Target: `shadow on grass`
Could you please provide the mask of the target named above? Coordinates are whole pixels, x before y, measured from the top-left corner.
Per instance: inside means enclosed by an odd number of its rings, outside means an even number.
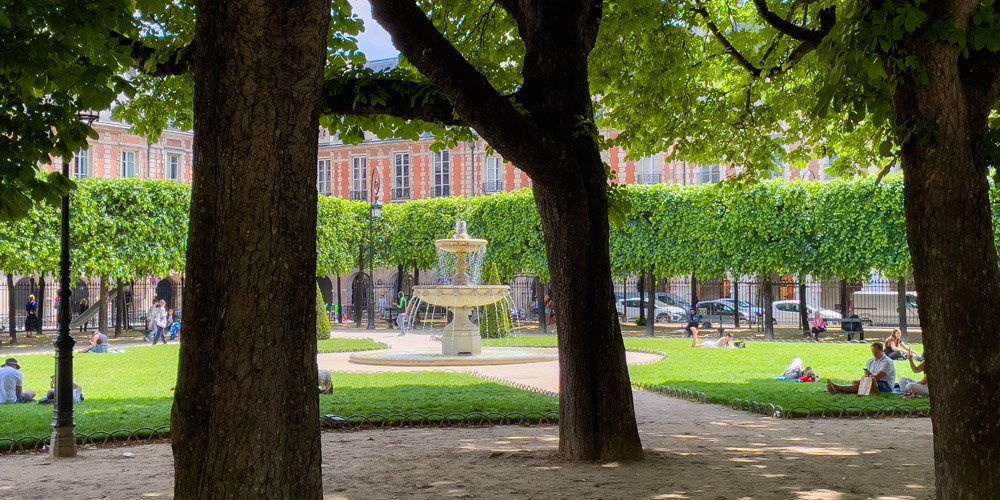
[[[431,384],[404,384],[380,387],[376,389],[361,387],[337,387],[334,395],[320,397],[321,414],[335,414],[344,418],[349,426],[358,426],[459,425],[516,424],[554,423],[558,420],[558,398],[525,391],[503,385],[479,381],[455,386]],[[424,376],[424,374],[411,373],[410,376]]]

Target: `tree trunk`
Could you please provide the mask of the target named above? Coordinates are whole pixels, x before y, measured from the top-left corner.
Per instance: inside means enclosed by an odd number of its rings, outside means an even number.
[[[642,458],[642,449],[636,426],[632,396],[620,325],[617,318],[610,269],[606,181],[599,157],[596,153],[589,163],[573,162],[580,174],[566,177],[554,186],[539,181],[534,184],[535,199],[542,220],[549,267],[553,280],[552,284],[558,303],[557,328],[560,363],[560,450],[570,458],[584,460],[624,460]]]
[[[807,305],[806,295],[807,291],[805,280],[806,276],[800,276],[798,286],[798,295],[799,315],[801,331],[805,334],[810,333],[809,312]]]
[[[36,330],[33,334],[41,335],[43,330],[43,321],[45,309],[44,305],[45,303],[45,279],[44,275],[40,275],[38,282],[38,287],[37,308],[36,312],[38,320]]]
[[[655,336],[656,310],[656,303],[655,280],[653,268],[650,268],[646,282],[649,300],[646,309],[646,321],[647,319],[646,331],[647,335],[651,337]]]
[[[690,283],[691,287],[690,292],[690,302],[692,308],[696,308],[698,300],[698,292],[697,294],[698,283],[697,278],[695,273],[691,273]]]
[[[765,311],[764,331],[765,339],[774,340],[774,328],[776,321],[774,317],[774,301],[773,284],[777,276],[772,273],[761,273],[759,280],[759,292],[761,296]]]
[[[740,312],[741,306],[740,306],[739,283],[739,276],[734,274],[732,282],[732,296],[734,303],[734,328],[740,328]],[[753,312],[749,310],[747,311],[748,317],[748,321],[752,321]]]
[[[316,351],[316,292],[301,285],[302,277],[316,277],[316,233],[317,193],[315,185],[320,98],[330,12],[328,1],[243,0],[230,2],[196,1],[195,88],[195,156],[187,266],[188,287],[184,297],[185,333],[182,339],[172,425],[176,498],[277,498],[322,499],[321,459]]]
[[[897,286],[897,309],[899,321],[899,327],[904,342],[909,342],[907,319],[906,283],[906,278],[899,278]]]
[[[14,277],[11,273],[6,273],[8,296],[8,308],[9,312],[8,317],[8,323],[10,335],[10,344],[17,344],[17,326],[16,313],[18,309],[16,298]]]
[[[108,283],[108,277],[101,277],[99,287],[99,298],[101,306],[98,312],[98,330],[106,335],[108,331],[109,294]]]
[[[841,280],[840,287],[840,313],[843,319],[849,317],[849,309],[848,305],[849,301],[848,292],[848,285],[847,280]]]
[[[123,314],[124,307],[123,306],[125,299],[125,291],[123,285],[121,284],[121,280],[116,279],[116,286],[117,294],[114,302],[115,320],[115,325],[114,337],[116,338],[120,336],[122,330]]]
[[[995,316],[1000,309],[1000,276],[988,195],[987,162],[976,153],[986,133],[988,115],[994,104],[976,93],[979,82],[970,82],[963,89],[958,61],[961,49],[946,42],[933,43],[910,40],[919,63],[927,70],[927,84],[904,82],[897,85],[895,100],[897,123],[912,124],[918,132],[901,139],[907,231],[916,288],[920,299],[919,312],[927,358],[926,371],[934,398],[931,406],[937,498],[994,498],[1000,489],[1000,476],[995,471],[1000,455],[1000,398],[982,396],[996,393],[995,383],[1000,377],[1000,336],[996,335]]]

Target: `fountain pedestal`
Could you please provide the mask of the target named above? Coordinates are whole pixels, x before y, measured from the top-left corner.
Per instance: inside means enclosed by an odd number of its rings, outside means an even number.
[[[481,338],[479,327],[471,322],[469,318],[472,308],[458,307],[453,309],[454,318],[451,323],[445,326],[442,338],[442,355],[477,355],[481,353]]]

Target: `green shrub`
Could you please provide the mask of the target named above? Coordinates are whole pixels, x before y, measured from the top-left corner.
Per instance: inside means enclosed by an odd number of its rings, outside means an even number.
[[[316,335],[318,340],[326,340],[331,338],[332,327],[322,294],[318,286],[317,287],[316,312]]]

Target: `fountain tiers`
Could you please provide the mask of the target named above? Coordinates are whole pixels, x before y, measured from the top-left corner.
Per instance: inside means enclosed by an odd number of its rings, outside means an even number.
[[[481,338],[479,327],[470,321],[469,317],[473,308],[496,303],[510,290],[507,285],[426,285],[413,287],[413,296],[425,302],[449,308],[453,314],[453,320],[445,326],[442,338],[442,353],[449,356],[481,354]]]

